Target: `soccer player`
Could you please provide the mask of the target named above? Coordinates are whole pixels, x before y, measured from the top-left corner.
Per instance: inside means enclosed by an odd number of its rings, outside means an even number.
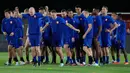
[[[78,65],[80,62],[82,65],[82,62],[85,66],[85,53],[82,48],[83,48],[83,41],[82,37],[84,32],[82,24],[83,26],[84,22],[84,19],[83,21],[84,17],[81,11],[81,6],[77,5],[75,7],[76,14],[77,13],[74,17],[76,19],[77,19],[79,20],[76,20],[76,24],[78,29],[80,29],[81,33],[80,31],[80,34],[76,35],[78,36],[73,39],[75,39],[76,51],[76,59],[78,60],[76,60]]]
[[[122,18],[121,14],[118,15],[119,24],[117,38],[117,42],[118,46],[117,53],[117,63],[115,64],[119,64],[120,62],[120,49],[124,55],[125,60],[124,64],[126,65],[130,64],[128,62],[127,53],[125,49],[126,47],[125,48],[126,43],[125,45],[126,39],[126,24]]]
[[[51,30],[50,26],[48,26],[42,34],[42,41],[41,41],[43,44],[42,43],[43,47],[41,47],[41,62],[43,62],[44,57],[46,57],[46,61],[43,63],[48,64],[49,63],[49,59],[48,48],[51,48]],[[44,26],[43,27],[46,25],[48,25],[50,24],[50,20],[48,16],[45,16],[40,19],[41,20],[40,24]]]
[[[74,29],[76,31],[81,32],[79,30],[74,28],[69,24],[65,22],[63,18],[57,16],[56,11],[54,10],[50,11],[52,12],[52,18],[50,20],[50,25],[52,29],[52,42],[54,47],[56,47],[57,54],[60,56],[61,62],[60,60],[61,64],[60,65],[61,67],[64,66],[63,59],[63,55],[62,51],[63,41],[64,32],[65,28],[64,29],[65,25],[70,27]],[[43,31],[46,27],[46,24],[43,28]],[[47,24],[47,26],[48,26],[48,25]]]
[[[92,44],[93,32],[93,28],[92,30],[93,24],[93,20],[91,16],[89,16],[89,12],[87,10],[83,10],[83,15],[85,16],[84,20],[84,24],[83,27],[84,25],[84,30],[85,32],[83,36],[83,42],[84,40],[83,45],[83,49],[86,53],[88,55],[89,63],[88,65],[92,65],[93,60],[92,55]]]
[[[75,49],[74,51],[75,46],[75,42],[74,37],[76,32],[77,34],[79,33],[71,29],[69,29],[69,35],[68,33],[69,37],[69,47],[71,52],[70,55],[70,59],[71,57],[73,61],[72,64],[73,62],[72,66],[75,66],[76,65],[75,54]],[[73,15],[74,17],[74,15],[72,10],[70,9],[68,9],[67,12],[68,18],[67,16],[68,23],[75,27],[76,25],[76,19],[74,19]]]
[[[28,19],[29,25],[28,29],[29,39],[31,46],[31,50],[34,64],[35,67],[37,64],[37,59],[36,59],[38,56],[38,65],[39,67],[41,62],[41,58],[40,43],[41,31],[39,31],[43,28],[41,27],[43,26],[39,25],[39,17],[40,19],[43,15],[39,13],[36,13],[34,8],[32,7],[30,7],[29,10],[29,14],[22,14],[22,18],[24,18]]]
[[[26,38],[24,40],[25,44],[24,42],[24,47],[26,54],[26,64],[29,64],[30,63],[29,58],[29,52],[30,44],[29,39],[28,35],[29,37],[28,32],[28,20],[27,19],[23,19],[24,27],[24,32],[25,34],[24,34]],[[28,14],[29,13],[29,9],[27,8],[25,9],[24,10],[24,14]],[[27,33],[25,33],[25,32],[26,32]]]
[[[16,11],[14,11],[14,19],[15,19],[17,23],[16,23],[15,36],[14,35],[15,40],[13,41],[15,41],[14,45],[16,46],[14,46],[16,51],[17,48],[18,52],[18,56],[20,57],[20,65],[24,65],[25,63],[23,57],[23,24],[22,19],[18,17],[19,13]],[[16,54],[15,55],[16,57]]]
[[[116,62],[115,57],[115,53],[118,47],[117,46],[117,40],[118,28],[116,28],[111,34],[111,44],[112,42],[111,50],[112,62],[113,63],[115,63]],[[119,25],[118,17],[117,13],[113,12],[112,11],[111,17],[115,20],[118,25]]]
[[[103,52],[103,63],[105,64],[109,64],[109,49],[111,46],[111,42],[110,35],[113,31],[115,29],[119,26],[118,25],[112,18],[112,16],[111,18],[108,14],[107,16],[108,8],[105,6],[103,6],[102,9],[102,28],[103,26],[101,36],[102,38],[103,36],[102,41],[102,46],[103,50],[102,48]],[[111,24],[113,24],[113,27],[111,27]]]
[[[68,64],[70,60],[70,55],[71,53],[69,47],[69,40],[71,38],[67,35],[71,34],[69,32],[69,27],[65,26],[64,28],[66,29],[64,32],[64,48],[66,52],[67,57],[66,64]],[[62,9],[61,12],[61,17],[67,22],[68,22],[67,17],[67,11],[64,9]]]
[[[101,44],[102,46],[101,38],[102,24],[102,20],[100,15],[99,14],[99,9],[98,8],[94,8],[92,13],[93,17],[93,51],[94,49],[93,55],[95,55],[94,58],[95,56],[95,62],[94,66],[98,66],[99,65],[98,61],[100,57],[100,61],[102,64],[102,55]],[[95,53],[96,51],[96,54]]]
[[[43,14],[43,16],[46,16],[46,12],[44,8],[42,7],[39,8],[39,13]]]
[[[16,22],[13,17],[11,17],[10,11],[8,9],[4,11],[5,17],[2,21],[2,31],[4,35],[5,36],[8,43],[8,58],[9,56],[8,62],[4,65],[11,65],[11,61],[13,57],[14,59],[14,60],[16,63],[16,65],[20,65],[18,64],[18,60],[16,56],[15,57],[13,56],[14,50],[13,51],[14,43],[14,37],[15,31],[16,27],[15,29],[16,23]]]

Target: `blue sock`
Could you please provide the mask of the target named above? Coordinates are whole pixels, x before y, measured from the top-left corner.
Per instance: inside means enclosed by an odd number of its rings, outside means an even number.
[[[120,62],[120,58],[117,58],[117,62]]]
[[[75,58],[71,59],[74,61],[72,62],[76,64]]]
[[[42,62],[41,61],[41,56],[38,56],[38,63]]]
[[[83,62],[87,61],[86,60],[86,56],[83,56]]]
[[[126,59],[125,62],[128,62],[128,59]]]
[[[103,56],[103,63],[107,62],[106,61],[105,56]]]
[[[43,62],[44,58],[44,56],[41,56],[41,62]]]
[[[106,63],[109,63],[109,56],[106,56]]]
[[[98,59],[96,57],[95,63],[98,64]]]
[[[46,56],[46,62],[50,61],[49,60],[48,56]]]
[[[71,65],[72,63],[73,65],[73,60],[72,59],[69,60]]]
[[[71,59],[69,58],[71,57],[67,56],[67,62]]]
[[[36,57],[37,56],[33,57],[33,62],[36,63],[37,62]]]

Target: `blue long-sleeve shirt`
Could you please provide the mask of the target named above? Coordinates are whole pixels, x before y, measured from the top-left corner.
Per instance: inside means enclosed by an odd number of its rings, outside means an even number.
[[[4,18],[2,21],[2,32],[6,32],[8,36],[9,35],[11,34],[9,33],[15,32],[16,26],[16,20],[12,17],[8,18]]]
[[[31,14],[22,14],[23,19],[24,18],[27,18],[28,19],[29,27],[28,31],[29,35],[40,35],[41,34],[40,31],[40,27],[41,27],[43,26],[39,24],[40,18],[44,16],[43,15],[39,13],[36,13],[32,16],[29,15]]]

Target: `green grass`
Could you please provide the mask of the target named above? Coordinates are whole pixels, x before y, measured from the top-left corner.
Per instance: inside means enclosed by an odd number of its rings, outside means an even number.
[[[4,66],[4,63],[7,61],[8,55],[7,53],[0,52],[0,73],[130,73],[130,65],[123,65],[124,59],[125,58],[121,57],[121,64],[119,65],[112,65],[112,64],[99,67],[89,67],[73,66],[74,67],[70,66],[59,67],[59,65],[53,65],[49,64],[47,65],[43,65],[39,67],[33,67],[32,65],[16,66]],[[130,58],[130,54],[128,57]],[[59,60],[59,56],[58,59],[56,60]]]

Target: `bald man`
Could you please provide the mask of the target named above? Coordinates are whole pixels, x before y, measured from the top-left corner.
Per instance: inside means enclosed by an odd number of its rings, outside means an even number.
[[[28,35],[31,46],[31,50],[34,64],[35,67],[37,64],[37,62],[39,67],[40,65],[41,57],[40,44],[40,40],[41,34],[40,30],[42,27],[42,25],[39,25],[39,18],[43,17],[42,16],[42,14],[38,13],[36,13],[34,7],[30,7],[29,9],[29,13],[27,14],[22,14],[22,18],[27,19],[28,19],[29,26],[28,27]],[[36,57],[38,57],[38,62],[37,61]]]

